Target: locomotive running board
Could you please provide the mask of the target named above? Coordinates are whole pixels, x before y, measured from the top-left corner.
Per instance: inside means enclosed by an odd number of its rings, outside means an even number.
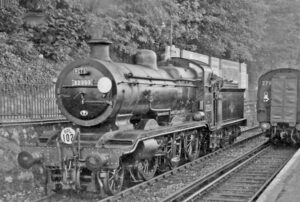
[[[178,125],[174,126],[170,126],[160,127],[156,129],[148,130],[137,130],[113,131],[105,133],[99,140],[97,143],[96,147],[101,148],[104,144],[107,149],[110,146],[105,144],[105,143],[110,141],[119,140],[123,140],[130,141],[133,143],[131,149],[130,149],[125,153],[130,153],[136,149],[137,144],[141,141],[142,141],[160,136],[183,131],[195,129],[204,127],[208,127],[207,126],[206,122],[187,122],[189,123],[185,123]]]
[[[234,120],[235,121],[230,121],[222,123],[221,127],[222,126],[223,127],[228,126],[235,125],[239,124],[239,126],[246,126],[247,124],[247,119],[243,118],[242,119]]]

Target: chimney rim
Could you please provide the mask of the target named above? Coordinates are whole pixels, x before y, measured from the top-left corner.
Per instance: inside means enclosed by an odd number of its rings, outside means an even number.
[[[92,39],[88,41],[87,42],[87,43],[92,45],[93,44],[98,45],[96,44],[108,45],[112,44],[112,42],[108,40],[104,39]]]

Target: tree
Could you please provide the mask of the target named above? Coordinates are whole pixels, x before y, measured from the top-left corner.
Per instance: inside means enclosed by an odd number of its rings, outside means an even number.
[[[131,55],[138,48],[149,48],[158,52],[162,50],[164,46],[170,43],[171,26],[172,28],[172,43],[182,48],[231,59],[244,60],[252,60],[254,52],[259,48],[261,37],[263,32],[262,27],[265,6],[262,0],[257,0],[249,2],[245,0],[227,0],[223,1],[201,0],[155,0],[151,1],[143,0],[138,1],[130,0],[97,1],[93,0],[83,1],[76,1],[90,11],[88,16],[92,32],[97,38],[106,37],[112,40],[116,49]]]
[[[45,10],[47,17],[47,23],[43,25],[33,26],[27,25],[23,23],[23,16],[27,9],[21,6],[13,4],[6,8],[1,9],[0,16],[0,24],[1,28],[0,37],[0,82],[32,83],[49,81],[56,76],[57,66],[53,61],[58,62],[69,60],[73,57],[86,56],[87,46],[85,42],[89,36],[84,27],[85,23],[85,19],[83,10],[77,9],[70,9],[62,4],[63,0],[49,1]],[[41,57],[41,53],[45,58]]]
[[[16,26],[8,26],[7,29],[13,28],[10,32],[25,33],[23,38],[39,53],[43,54],[46,58],[56,62],[64,61],[86,56],[88,51],[86,41],[90,38],[106,38],[112,41],[113,57],[114,61],[122,60],[135,53],[138,48],[152,49],[159,54],[164,50],[165,46],[171,43],[182,48],[228,59],[243,61],[253,61],[253,56],[261,47],[264,28],[266,7],[263,0],[174,0],[100,0],[43,0],[43,6],[36,0],[19,1],[25,9],[43,8],[47,18],[46,24],[38,26],[21,26],[17,23],[20,17],[13,21]],[[1,22],[5,26],[5,18]]]
[[[145,0],[136,1],[132,0],[121,1],[123,0],[101,1],[90,0],[88,1],[78,1],[76,3],[88,9],[88,25],[92,38],[107,38],[114,42],[112,48],[119,53],[118,56],[122,56],[131,55],[136,52],[137,48],[147,48],[156,51],[161,51],[166,44],[168,34],[162,24],[169,22],[170,17],[166,9],[170,9],[175,7],[173,1],[163,0],[155,0],[151,1]]]
[[[260,65],[264,70],[268,70],[280,67],[294,67],[295,64],[299,63],[299,51],[300,39],[299,35],[300,27],[299,20],[300,22],[300,2],[297,0],[285,1],[281,0],[271,1],[266,0],[266,2],[269,6],[269,11],[266,17],[267,18],[266,25],[266,33],[264,36],[261,50],[257,56],[257,60]]]
[[[3,7],[0,11],[0,32],[2,32],[10,34],[20,31],[22,23],[23,23],[21,18],[24,13],[24,9],[21,8],[15,4],[11,4],[11,5],[4,9]]]
[[[230,59],[243,60],[252,60],[255,52],[259,47],[263,32],[262,26],[266,8],[263,2],[259,0],[255,1],[237,0],[214,1],[204,0],[200,1],[194,0],[187,1],[183,0],[178,0],[180,7],[179,19],[181,19],[178,26],[180,26],[182,31],[178,38],[181,46],[190,49],[212,55]]]
[[[36,26],[26,25],[24,29],[28,32],[29,40],[33,42],[37,50],[47,58],[56,61],[56,62],[68,60],[72,57],[85,57],[88,50],[86,42],[90,37],[86,30],[85,23],[86,23],[85,14],[84,10],[77,8],[66,8],[58,9],[54,7],[51,7],[45,11],[46,15],[46,23],[41,25]]]

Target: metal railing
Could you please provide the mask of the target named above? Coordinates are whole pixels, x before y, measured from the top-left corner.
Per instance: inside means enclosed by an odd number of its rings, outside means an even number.
[[[13,4],[16,4],[20,1],[18,0],[0,0],[0,9],[9,7],[10,6]]]
[[[56,104],[55,93],[55,85],[51,83],[49,84],[30,84],[8,83],[0,83],[0,122],[4,122],[12,120],[27,120],[48,119],[52,119],[63,118]]]

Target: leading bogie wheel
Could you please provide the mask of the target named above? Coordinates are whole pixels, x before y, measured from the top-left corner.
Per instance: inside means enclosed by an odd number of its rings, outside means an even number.
[[[115,169],[109,169],[107,172],[107,174],[103,181],[104,191],[109,195],[114,195],[122,190],[122,188],[124,180],[124,168],[121,166]]]

